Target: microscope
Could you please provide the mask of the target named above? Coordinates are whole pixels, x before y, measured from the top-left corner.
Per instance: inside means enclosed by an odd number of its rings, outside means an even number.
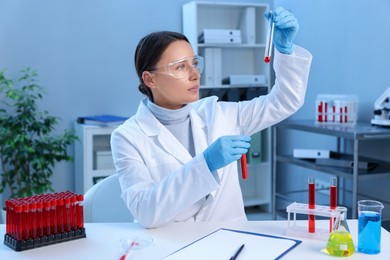
[[[390,127],[390,86],[376,101],[374,105],[374,117],[375,118],[371,119],[371,124],[374,125],[386,127]]]

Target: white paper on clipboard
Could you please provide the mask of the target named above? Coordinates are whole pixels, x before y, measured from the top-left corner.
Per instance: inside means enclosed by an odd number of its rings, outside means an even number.
[[[200,259],[226,260],[230,258],[241,245],[245,244],[244,248],[240,254],[238,259],[279,259],[288,252],[301,243],[301,241],[293,239],[243,231],[227,229],[222,228],[215,231],[174,252],[165,258],[165,260]]]

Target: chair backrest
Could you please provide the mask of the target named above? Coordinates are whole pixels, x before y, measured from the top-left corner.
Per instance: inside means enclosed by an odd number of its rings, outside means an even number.
[[[121,188],[119,183],[118,174],[113,174],[103,179],[93,186],[85,193],[84,198],[84,220],[86,223],[101,222],[132,222],[134,219],[125,204],[122,198],[120,197],[121,193]]]

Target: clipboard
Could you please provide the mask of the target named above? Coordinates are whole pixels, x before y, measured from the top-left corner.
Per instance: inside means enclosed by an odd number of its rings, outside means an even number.
[[[203,237],[172,253],[163,259],[167,260],[198,259],[228,260],[232,256],[240,245],[245,244],[244,248],[240,254],[240,259],[279,259],[299,245],[303,241],[288,238],[245,231],[221,228]]]

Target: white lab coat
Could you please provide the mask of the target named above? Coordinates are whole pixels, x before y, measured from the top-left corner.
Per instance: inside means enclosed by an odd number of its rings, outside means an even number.
[[[216,97],[205,98],[191,104],[190,118],[195,147],[196,155],[194,159],[169,130],[158,121],[147,107],[144,100],[140,103],[137,113],[114,131],[111,137],[111,146],[116,170],[119,175],[123,198],[133,216],[145,227],[156,227],[172,221],[237,221],[246,220],[238,175],[237,163],[233,163],[212,173],[209,170],[202,152],[221,135],[251,135],[283,120],[295,112],[303,105],[312,57],[310,53],[304,49],[296,46],[295,53],[291,55],[285,55],[275,51],[274,69],[277,78],[274,86],[268,95],[258,97],[250,101],[236,102],[218,102]]]

